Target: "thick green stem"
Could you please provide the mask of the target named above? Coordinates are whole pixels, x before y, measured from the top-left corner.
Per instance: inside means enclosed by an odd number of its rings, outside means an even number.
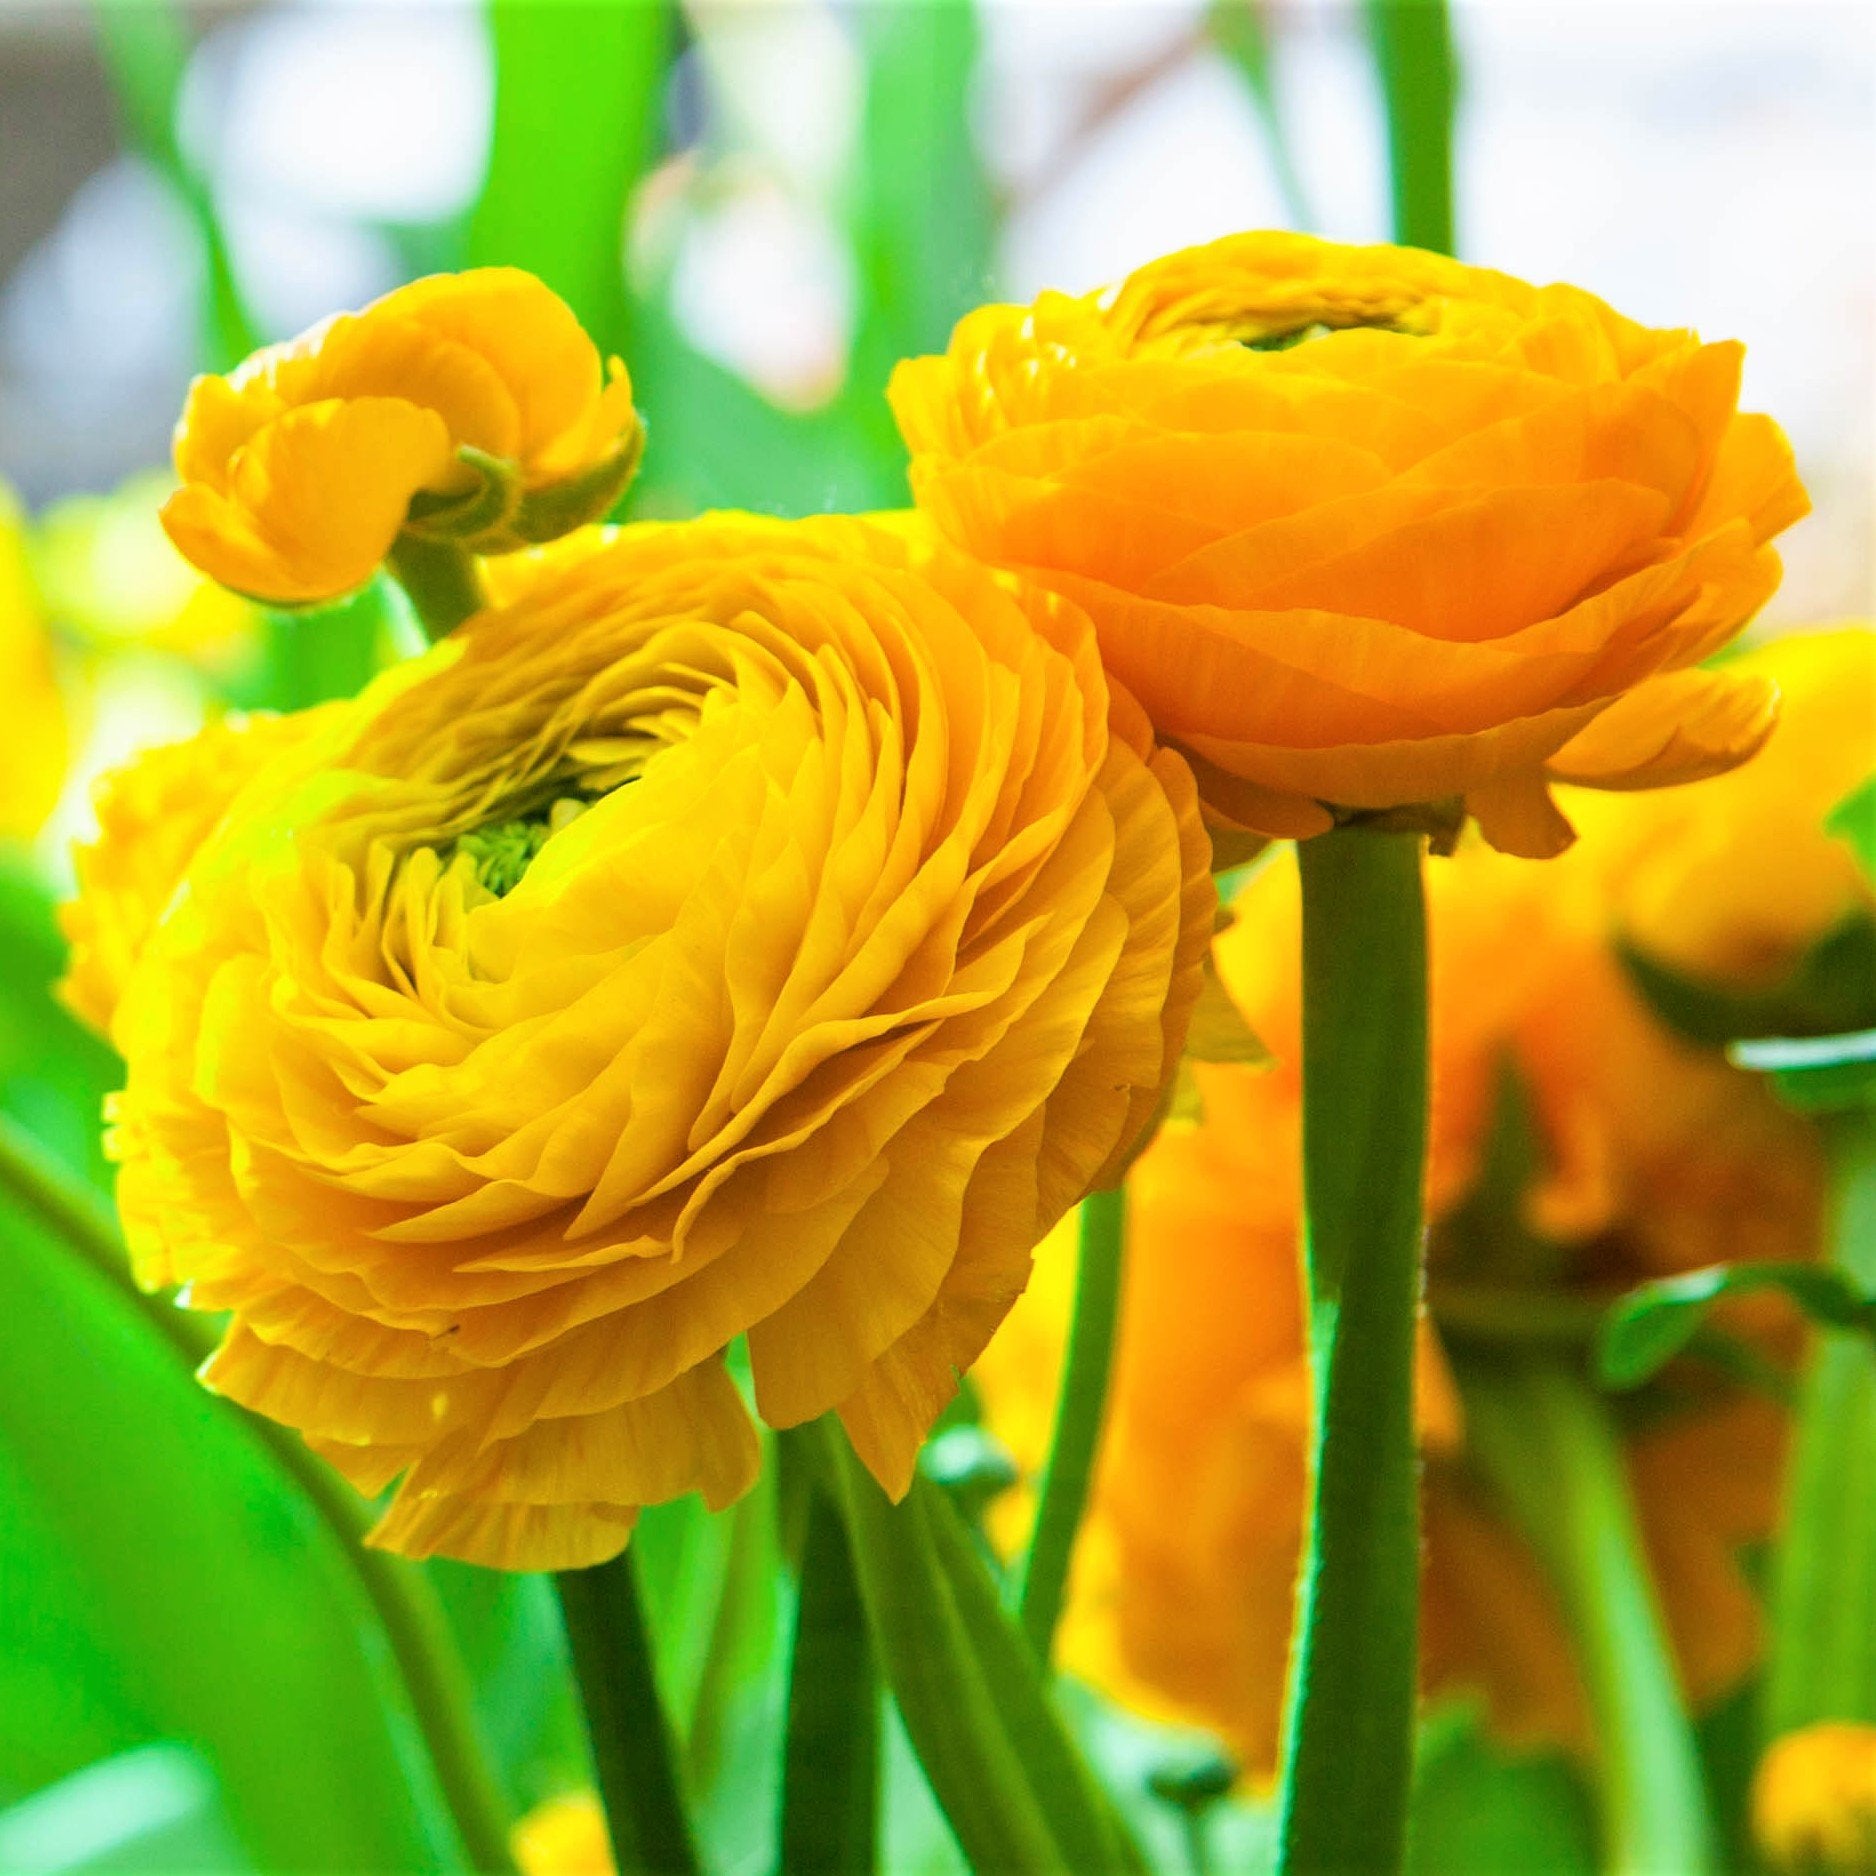
[[[1863,1337],[1825,1331],[1818,1335],[1800,1390],[1783,1533],[1773,1570],[1772,1635],[1767,1675],[1766,1724],[1773,1735],[1825,1719],[1876,1723],[1876,1511],[1876,1352]],[[1857,1112],[1835,1120],[1833,1262],[1866,1291],[1876,1287],[1876,1120]]]
[[[1464,1376],[1469,1444],[1551,1575],[1575,1641],[1595,1728],[1607,1876],[1700,1876],[1715,1865],[1696,1740],[1683,1703],[1634,1514],[1618,1437],[1605,1404],[1581,1373],[1558,1364],[1534,1361],[1492,1366]]]
[[[430,1583],[416,1566],[363,1544],[371,1519],[369,1506],[291,1430],[261,1416],[242,1416],[245,1424],[309,1501],[346,1556],[388,1639],[465,1847],[477,1872],[512,1871],[505,1805],[496,1790],[471,1715],[471,1692],[455,1640]],[[130,1301],[191,1369],[199,1365],[218,1339],[210,1322],[130,1283],[125,1250],[107,1210],[89,1190],[59,1167],[15,1125],[0,1117],[0,1189]]]
[[[1106,1409],[1122,1287],[1126,1225],[1125,1190],[1118,1188],[1088,1195],[1079,1218],[1078,1274],[1068,1345],[1049,1454],[1041,1479],[1038,1508],[1017,1594],[1019,1621],[1042,1663],[1050,1660],[1075,1542],[1091,1486]]]
[[[1282,1786],[1280,1868],[1287,1876],[1396,1872],[1403,1860],[1416,1709],[1419,1541],[1418,1480],[1412,1409],[1415,1325],[1421,1283],[1422,1193],[1427,1101],[1427,967],[1420,835],[1347,827],[1298,845],[1303,904],[1304,1181],[1315,1411],[1313,1480],[1290,1690]]]
[[[1364,0],[1368,29],[1383,92],[1387,125],[1394,232],[1400,242],[1444,253],[1455,252],[1453,193],[1453,131],[1457,82],[1456,61],[1446,0]]]
[[[880,1688],[852,1557],[839,1507],[826,1488],[816,1484],[810,1501],[791,1667],[779,1855],[780,1876],[866,1876],[876,1865],[879,1774]]]
[[[407,532],[399,535],[387,559],[387,568],[406,594],[427,638],[434,644],[483,607],[487,600],[476,558],[453,544],[424,539]]]
[[[597,1778],[620,1876],[696,1876],[699,1865],[679,1784],[673,1742],[658,1687],[630,1552],[607,1564],[558,1574],[556,1580]]]

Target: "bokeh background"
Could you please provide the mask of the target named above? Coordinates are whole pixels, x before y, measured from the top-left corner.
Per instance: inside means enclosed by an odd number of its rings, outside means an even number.
[[[718,504],[794,512],[903,502],[903,460],[880,392],[896,357],[941,346],[955,317],[982,299],[1091,288],[1168,249],[1255,224],[1382,240],[1392,224],[1388,135],[1369,10],[1353,0],[424,0],[257,0],[241,4],[0,0],[0,484],[0,608],[26,593],[51,640],[73,759],[51,815],[1,816],[0,1122],[30,1135],[67,1203],[96,1210],[108,1185],[95,1119],[116,1065],[50,998],[62,957],[51,910],[102,768],[229,705],[293,705],[352,690],[404,626],[381,590],[309,623],[254,611],[195,582],[155,529],[171,427],[190,377],[423,272],[500,260],[539,271],[632,371],[651,436],[633,510],[674,515]],[[385,1638],[332,1534],[286,1481],[257,1430],[194,1391],[155,1317],[6,1218],[0,1320],[0,1869],[454,1868],[449,1819]],[[1876,472],[1876,8],[1851,0],[1464,0],[1454,8],[1458,252],[1531,278],[1576,280],[1640,319],[1747,341],[1747,406],[1773,411],[1791,433],[1817,512],[1785,540],[1788,580],[1757,631],[1876,611],[1870,508]],[[634,1544],[662,1632],[682,1639],[661,1664],[719,1867],[755,1871],[768,1851],[781,1620],[761,1494],[718,1521],[685,1504],[649,1513]],[[413,1610],[453,1631],[508,1804],[519,1810],[584,1775],[550,1598],[539,1582],[438,1566],[403,1573]],[[1420,1813],[1422,1869],[1447,1876],[1501,1826],[1557,1870],[1585,1866],[1581,1795],[1557,1766],[1488,1767],[1462,1719],[1432,1749]],[[892,1868],[956,1868],[899,1741]],[[0,734],[43,705],[0,693]]]

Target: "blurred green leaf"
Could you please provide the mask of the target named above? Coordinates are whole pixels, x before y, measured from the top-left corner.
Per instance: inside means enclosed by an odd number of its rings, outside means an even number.
[[[942,350],[957,319],[991,294],[996,229],[991,193],[972,133],[975,78],[980,47],[974,0],[922,0],[921,5],[862,5],[853,16],[866,71],[865,105],[852,179],[849,237],[855,259],[859,313],[845,399],[869,437],[882,480],[891,478],[875,505],[903,503],[903,452],[883,391],[894,366],[902,358]]]
[[[1771,1288],[1784,1292],[1813,1320],[1831,1327],[1854,1329],[1876,1339],[1876,1297],[1865,1295],[1839,1271],[1825,1266],[1784,1263],[1740,1263],[1705,1268],[1641,1284],[1610,1307],[1598,1336],[1597,1359],[1600,1377],[1607,1386],[1626,1389],[1645,1383],[1694,1340],[1709,1309],[1726,1296]]]
[[[1702,1046],[1720,1046],[1744,1039],[1825,1037],[1876,1025],[1876,920],[1860,914],[1848,918],[1812,946],[1792,970],[1777,984],[1746,990],[1674,969],[1629,944],[1619,946],[1619,956],[1629,976],[1653,1009],[1676,1033]]]
[[[0,1815],[0,1867],[13,1876],[103,1876],[107,1873],[188,1872],[188,1876],[238,1876],[255,1869],[234,1837],[212,1777],[198,1754],[178,1742],[140,1747],[76,1772]]]
[[[330,605],[296,610],[268,609],[262,613],[263,647],[257,669],[242,682],[226,687],[231,701],[245,707],[294,711],[330,700],[354,697],[398,651],[422,645],[420,635],[413,646],[404,617],[406,603],[391,581],[380,574],[357,593]]]
[[[1827,1336],[1819,1339],[1802,1383],[1783,1524],[1772,1573],[1771,1626],[1765,1707],[1765,1727],[1772,1736],[1824,1719],[1876,1723],[1876,1455],[1876,1348],[1859,1336]],[[1835,1273],[1856,1290],[1876,1294],[1876,1120],[1858,1114],[1840,1127],[1833,1142],[1835,1186],[1831,1252]]]
[[[1399,242],[1448,254],[1455,252],[1453,148],[1458,72],[1446,0],[1363,0],[1364,18],[1382,89],[1387,131],[1394,238]]]
[[[1280,196],[1292,226],[1302,231],[1313,228],[1314,219],[1295,158],[1278,92],[1272,57],[1272,7],[1269,0],[1213,0],[1207,15],[1208,30],[1215,45],[1242,78],[1264,134]]]
[[[1409,1831],[1408,1876],[1576,1876],[1592,1876],[1598,1869],[1594,1811],[1588,1791],[1567,1759],[1557,1753],[1511,1754],[1496,1747],[1485,1734],[1477,1714],[1468,1707],[1448,1707],[1424,1721],[1417,1758]]]
[[[16,1794],[40,1788],[107,1754],[166,1737],[193,1740],[213,1773],[239,1838],[269,1871],[460,1869],[461,1848],[381,1630],[351,1568],[325,1526],[226,1407],[198,1389],[131,1302],[5,1201],[0,1217],[0,1580],[0,1765]]]
[[[1832,1112],[1876,1105],[1876,1028],[1853,1033],[1811,1038],[1772,1038],[1737,1042],[1728,1055],[1739,1067],[1770,1075],[1781,1097],[1791,1106],[1805,1112]]]
[[[498,1571],[437,1559],[424,1566],[449,1618],[472,1686],[476,1722],[512,1813],[517,1816],[587,1780],[586,1751],[557,1603],[550,1580],[541,1575]]]
[[[261,338],[243,301],[223,230],[206,183],[185,156],[176,135],[178,103],[189,61],[190,41],[177,13],[165,0],[91,0],[103,60],[117,98],[126,139],[172,187],[188,211],[200,239],[208,289],[206,349],[210,369],[225,371],[257,348]]]
[[[1872,775],[1832,810],[1825,823],[1827,831],[1849,844],[1866,874],[1876,881],[1876,775]]]
[[[102,1100],[121,1083],[121,1066],[114,1052],[58,1003],[52,989],[64,972],[67,947],[57,928],[55,898],[49,882],[23,849],[0,846],[0,1114],[23,1124],[66,1167],[102,1190],[109,1182],[102,1150]]]
[[[496,69],[490,157],[481,194],[471,216],[467,246],[468,265],[517,265],[537,275],[565,299],[606,354],[630,353],[632,338],[624,276],[626,216],[633,192],[659,151],[665,84],[676,33],[675,9],[665,0],[597,0],[591,4],[557,4],[534,0],[489,0],[486,15]]]

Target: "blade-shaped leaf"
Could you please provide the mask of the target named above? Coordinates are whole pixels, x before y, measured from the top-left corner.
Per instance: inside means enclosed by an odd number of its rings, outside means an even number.
[[[1726,1296],[1765,1289],[1781,1290],[1815,1321],[1832,1327],[1854,1329],[1876,1338],[1876,1297],[1865,1295],[1839,1270],[1817,1265],[1762,1263],[1712,1266],[1644,1284],[1621,1298],[1609,1311],[1598,1334],[1598,1368],[1605,1384],[1629,1389],[1647,1381],[1694,1340],[1709,1309]]]

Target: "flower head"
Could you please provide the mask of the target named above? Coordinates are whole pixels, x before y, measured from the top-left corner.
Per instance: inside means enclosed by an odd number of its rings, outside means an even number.
[[[0,680],[8,705],[7,731],[0,741],[0,835],[29,838],[37,833],[57,800],[65,777],[69,750],[66,717],[56,678],[43,610],[27,559],[23,516],[10,490],[0,483]]]
[[[1025,1282],[1035,1241],[1092,1183],[1110,1178],[1152,1114],[1177,1054],[1213,918],[1208,851],[1188,771],[1104,677],[1087,623],[1059,603],[1020,595],[902,526],[729,518],[629,530],[581,555],[555,553],[446,643],[322,719],[241,785],[136,957],[114,1023],[129,1072],[119,1108],[120,1210],[144,1282],[187,1281],[193,1306],[233,1312],[209,1385],[296,1427],[367,1493],[403,1480],[375,1535],[382,1545],[510,1567],[575,1567],[618,1552],[640,1506],[693,1490],[720,1505],[750,1484],[758,1446],[724,1350],[744,1337],[757,1412],[778,1426],[838,1410],[861,1457],[890,1491],[905,1489],[922,1436]]]
[[[635,468],[641,437],[623,364],[606,365],[565,304],[535,278],[513,268],[489,268],[416,280],[355,313],[330,319],[290,343],[260,350],[228,377],[201,377],[193,384],[175,439],[175,467],[183,486],[163,508],[163,523],[185,557],[222,584],[255,598],[288,605],[331,600],[365,582],[405,530],[483,553],[502,553],[563,534],[604,514]]]
[[[1293,234],[1245,234],[1153,262],[1107,294],[983,308],[960,322],[946,355],[901,364],[891,386],[919,503],[949,536],[995,566],[1014,568],[1088,609],[1110,669],[1140,698],[1161,737],[1191,753],[1212,815],[1270,835],[1311,836],[1351,811],[1406,811],[1438,822],[1469,810],[1493,844],[1521,854],[1554,854],[1571,836],[1547,789],[1554,778],[1627,790],[1730,768],[1764,740],[1774,704],[1767,686],[1692,667],[1731,637],[1776,586],[1779,562],[1765,543],[1807,509],[1785,442],[1770,420],[1736,411],[1741,347],[1638,326],[1574,287],[1541,287],[1409,249],[1344,247]]]
[[[1814,1724],[1777,1738],[1762,1758],[1754,1781],[1752,1807],[1754,1835],[1770,1866],[1791,1876],[1876,1876],[1876,1725],[1841,1722]]]
[[[1541,1568],[1470,1457],[1452,1366],[1515,1320],[1586,1347],[1605,1303],[1640,1280],[1730,1258],[1761,1260],[1815,1256],[1821,1239],[1822,1163],[1817,1140],[1756,1079],[1664,1031],[1627,983],[1589,888],[1468,844],[1429,880],[1433,976],[1429,1300],[1420,1349],[1417,1418],[1426,1467],[1422,1669],[1429,1687],[1481,1693],[1496,1730],[1516,1743],[1588,1744],[1588,1716],[1565,1622]],[[1300,995],[1295,875],[1272,866],[1243,891],[1216,951],[1223,980],[1277,1060],[1267,1073],[1200,1064],[1201,1123],[1163,1131],[1135,1167],[1123,1324],[1106,1444],[1064,1633],[1068,1663],[1150,1713],[1213,1728],[1255,1774],[1275,1766],[1305,1505],[1310,1401],[1300,1260]],[[1671,1375],[1622,1437],[1640,1524],[1687,1690],[1703,1703],[1736,1684],[1757,1657],[1759,1616],[1735,1553],[1770,1532],[1776,1515],[1783,1421],[1770,1400],[1692,1363]],[[1050,1246],[1039,1256],[1037,1281],[975,1371],[992,1427],[1032,1464],[1047,1433],[1032,1402],[1052,1386],[1063,1331]],[[1791,1323],[1774,1308],[1733,1322],[1772,1357],[1785,1353]]]

